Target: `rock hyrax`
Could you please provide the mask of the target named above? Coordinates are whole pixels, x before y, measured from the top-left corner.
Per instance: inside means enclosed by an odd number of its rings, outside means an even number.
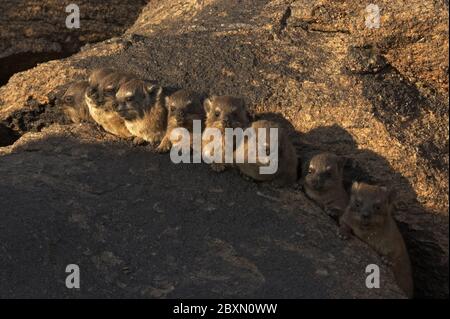
[[[114,70],[109,68],[97,68],[92,71],[88,79],[89,86],[86,92],[85,98],[88,103],[93,105],[96,107],[100,107],[104,105],[103,100],[103,92],[99,91],[100,85],[104,80],[104,79],[110,75],[117,73],[118,72]],[[102,87],[106,87],[103,84]]]
[[[344,188],[343,177],[343,173],[345,162],[345,158],[336,155],[331,153],[319,153],[311,158],[303,170],[302,179],[302,185],[307,196],[316,202],[332,217],[338,219],[343,213],[348,203],[349,197]]]
[[[224,162],[225,154],[225,128],[239,128],[246,129],[249,125],[250,120],[249,119],[247,110],[244,101],[240,98],[229,96],[213,96],[204,100],[204,105],[206,116],[205,128],[216,128],[220,130],[222,134],[222,162]],[[212,169],[219,172],[224,170],[231,163],[212,163]],[[203,137],[203,144],[207,143],[211,140],[204,136]]]
[[[375,186],[363,183],[354,182],[352,186],[350,202],[345,212],[340,219],[340,234],[343,239],[347,238],[352,231],[359,238],[370,246],[383,257],[384,261],[391,266],[397,282],[399,286],[405,293],[408,297],[412,298],[413,294],[413,283],[411,267],[409,256],[402,236],[392,215],[393,208],[394,192],[382,186]]]
[[[186,90],[180,90],[165,98],[165,104],[168,111],[168,117],[166,133],[162,141],[157,150],[160,152],[165,152],[169,151],[172,145],[170,138],[173,129],[181,127],[187,129],[190,133],[190,142],[192,148],[193,134],[193,120],[199,120],[202,126],[205,118],[205,112],[201,102],[201,98],[199,94]]]
[[[87,104],[85,100],[85,94],[90,84],[86,81],[80,81],[71,84],[67,89],[60,101],[63,111],[67,118],[71,120],[72,122],[77,123],[93,121],[88,108]]]
[[[131,78],[129,75],[122,74],[109,69],[95,69],[89,78],[89,87],[86,92],[85,99],[89,109],[92,118],[108,132],[123,138],[128,138],[132,136],[126,127],[123,119],[114,111],[113,107],[116,103],[115,99],[115,95],[120,84]]]
[[[276,184],[282,186],[295,183],[297,179],[297,170],[298,162],[295,150],[286,131],[277,123],[273,121],[261,120],[252,123],[251,128],[253,128],[256,134],[255,138],[256,144],[252,146],[253,149],[256,156],[256,163],[250,163],[248,160],[249,144],[249,140],[247,139],[237,147],[235,154],[242,150],[244,151],[244,163],[238,163],[236,160],[236,165],[241,173],[257,181],[272,181]],[[271,128],[278,128],[278,139],[274,142],[278,143],[278,151],[276,157],[277,158],[276,163],[277,169],[275,173],[271,174],[261,174],[260,167],[268,166],[270,159],[271,146],[270,133]],[[265,134],[266,141],[259,141],[259,129],[266,129]],[[261,157],[258,153],[259,142],[263,143],[264,153]]]
[[[133,136],[140,138],[155,145],[159,145],[165,134],[167,126],[167,110],[164,104],[163,88],[157,85],[146,81],[137,79],[133,79],[122,84],[116,94],[117,104],[115,108],[118,113],[124,120],[126,126]]]

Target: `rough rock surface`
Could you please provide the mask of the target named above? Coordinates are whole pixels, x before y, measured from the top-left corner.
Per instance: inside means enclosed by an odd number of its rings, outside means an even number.
[[[129,1],[113,0],[100,1],[90,0],[79,0],[75,1],[67,0],[9,0],[0,2],[0,66],[0,84],[7,80],[12,74],[32,67],[38,63],[69,56],[78,51],[81,46],[87,43],[102,41],[123,33],[127,27],[133,23],[147,0],[133,0]],[[74,3],[79,6],[81,22],[79,29],[67,29],[66,24],[66,17],[70,14],[65,12],[68,5]]]
[[[245,97],[253,114],[276,113],[289,121],[295,138],[352,158],[357,167],[365,168],[357,178],[386,183],[396,188],[399,194],[397,217],[411,254],[418,297],[448,297],[448,5],[443,1],[377,1],[382,10],[381,29],[367,29],[364,24],[366,1],[213,0],[197,1],[151,1],[124,35],[98,44],[84,46],[83,51],[67,59],[43,64],[29,71],[14,75],[6,86],[0,88],[0,116],[7,139],[15,141],[14,134],[26,134],[11,147],[4,148],[0,173],[2,187],[11,190],[15,184],[21,185],[12,195],[37,201],[27,208],[24,201],[10,196],[0,199],[13,207],[1,213],[11,218],[10,232],[21,214],[31,214],[30,208],[64,227],[73,227],[66,222],[77,209],[87,229],[61,232],[72,234],[73,239],[64,241],[53,233],[40,238],[43,251],[49,251],[52,240],[58,239],[52,259],[62,250],[75,258],[83,248],[89,247],[85,263],[93,269],[119,268],[134,258],[137,272],[154,279],[156,273],[149,270],[153,264],[142,254],[130,252],[147,249],[147,240],[128,245],[127,234],[137,235],[139,229],[145,229],[143,236],[155,236],[172,226],[167,232],[189,247],[185,256],[175,255],[176,241],[150,240],[151,245],[164,245],[159,249],[174,258],[159,257],[155,263],[167,271],[163,292],[170,290],[169,296],[193,296],[200,293],[186,274],[203,279],[206,286],[223,291],[223,295],[240,296],[244,286],[260,295],[301,297],[316,292],[315,296],[362,297],[375,293],[363,289],[350,292],[342,285],[350,280],[351,270],[366,264],[373,255],[354,248],[349,258],[342,259],[342,249],[353,249],[350,244],[336,243],[333,227],[299,191],[267,189],[276,193],[272,205],[281,215],[264,208],[254,189],[259,187],[240,180],[231,173],[216,175],[202,167],[185,170],[168,163],[160,167],[154,179],[141,177],[136,183],[147,185],[153,191],[136,210],[128,208],[135,198],[136,185],[129,189],[113,186],[95,177],[113,174],[100,164],[110,158],[119,171],[126,172],[124,165],[134,170],[134,161],[122,163],[115,149],[104,148],[104,141],[98,138],[90,143],[92,160],[86,160],[87,168],[73,166],[80,154],[87,151],[85,143],[72,141],[51,144],[51,132],[69,129],[55,126],[38,134],[25,132],[38,132],[53,123],[64,123],[54,101],[70,81],[84,78],[92,67],[111,66],[130,71],[143,78],[157,80],[167,86],[183,87],[207,93],[240,95]],[[177,177],[176,170],[194,193],[219,187],[226,190],[213,195],[216,201],[241,203],[232,209],[218,206],[222,212],[218,219],[188,218],[178,209],[154,206],[166,196],[173,197],[172,188],[155,187]],[[329,253],[335,255],[342,277],[336,277],[327,269],[331,282],[317,281],[307,275],[297,277],[296,272],[309,274],[330,264],[325,257]],[[99,187],[99,195],[123,200],[121,206],[107,199],[100,201],[106,205],[99,210],[89,205],[89,197]],[[116,291],[135,296],[141,293],[137,278],[131,294],[117,272],[112,281]],[[137,169],[168,162],[168,158],[150,154],[136,156],[135,162],[146,160]],[[114,185],[134,185],[132,176],[124,174],[110,176]],[[245,273],[237,273],[236,281],[244,284],[235,290],[230,287],[232,269],[223,267],[241,267]],[[307,265],[295,270],[295,260],[301,264],[306,257],[317,262],[309,273]],[[160,217],[150,216],[134,219],[143,209],[162,211]],[[83,192],[83,187],[69,184],[79,182],[89,190],[86,199],[69,192]],[[55,203],[73,199],[75,207],[64,209]],[[304,280],[317,285],[305,290],[295,280]],[[30,220],[28,226],[41,225],[42,231],[51,223]],[[102,295],[107,289],[99,282],[92,294]],[[67,143],[74,153],[52,150]],[[102,231],[92,230],[90,218],[104,227]],[[180,264],[195,268],[204,275],[196,275],[193,269],[182,272]],[[263,240],[258,235],[258,222],[265,223]],[[183,223],[200,223],[199,229],[184,228]],[[115,230],[115,222],[129,228],[125,233]],[[121,148],[131,158],[141,151]],[[296,232],[306,234],[300,245],[295,236]],[[217,255],[228,263],[211,263]],[[390,290],[378,293],[385,297],[394,297]],[[313,241],[315,231],[323,236],[321,240]],[[15,160],[29,155],[32,162]],[[277,225],[280,229],[267,230],[267,225]],[[65,176],[75,169],[74,180]],[[103,236],[90,243],[89,236]],[[72,135],[81,140],[84,135],[77,132]],[[74,244],[81,236],[86,244]],[[280,223],[283,218],[300,221]],[[38,201],[36,188],[40,197],[52,199]],[[151,226],[139,228],[138,221]],[[214,204],[206,199],[204,208]],[[246,218],[249,209],[256,215]],[[155,225],[155,218],[161,218],[159,225]],[[107,218],[116,219],[110,226]],[[67,261],[53,260],[54,265]],[[186,210],[195,207],[185,203]],[[30,143],[29,134],[37,141]],[[276,262],[268,257],[278,256]]]
[[[365,267],[372,263],[382,265],[381,260],[356,239],[345,243],[337,237],[335,224],[300,193],[291,190],[281,191],[243,180],[235,170],[215,175],[207,165],[172,164],[168,155],[158,155],[144,148],[137,148],[90,127],[55,125],[38,133],[28,133],[12,146],[3,149],[0,158],[0,198],[2,203],[0,232],[1,262],[0,297],[122,297],[145,298],[239,297],[260,298],[402,298],[389,271],[381,267],[381,289],[367,289],[365,285]],[[73,263],[80,266],[83,289],[74,292],[65,287],[65,266]]]

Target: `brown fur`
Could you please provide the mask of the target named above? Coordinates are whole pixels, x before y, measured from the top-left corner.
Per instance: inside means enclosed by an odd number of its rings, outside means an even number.
[[[85,93],[90,84],[86,81],[80,81],[74,83],[69,86],[64,94],[61,99],[61,105],[64,113],[72,122],[77,123],[93,121],[93,120],[89,112],[89,109],[86,103],[85,98]]]
[[[120,84],[127,80],[131,76],[115,72],[109,69],[98,69],[93,71],[89,79],[90,85],[85,95],[85,99],[89,109],[90,114],[94,120],[108,132],[120,137],[127,138],[131,137],[133,135],[127,129],[123,120],[114,110],[114,106],[116,103],[115,94]]]
[[[316,202],[333,218],[339,218],[343,213],[348,203],[349,197],[344,188],[343,179],[343,171],[345,160],[340,157],[330,153],[321,153],[312,157],[308,164],[304,169],[302,176],[302,181],[303,187],[307,196]]]
[[[133,79],[122,84],[116,94],[117,104],[116,110],[124,120],[126,126],[133,136],[140,138],[153,144],[159,144],[165,135],[167,127],[167,110],[164,105],[164,101],[162,88],[149,82],[137,79]]]
[[[88,80],[89,84],[90,87],[96,90],[100,84],[101,81],[110,74],[117,73],[116,71],[110,68],[95,68],[91,73]]]
[[[402,236],[392,215],[392,211],[393,191],[389,192],[386,187],[374,186],[362,183],[355,182],[352,187],[351,200],[345,212],[340,219],[340,233],[345,238],[351,232],[374,249],[378,253],[383,257],[392,268],[394,275],[399,286],[409,298],[413,298],[413,283],[411,266],[409,256]]]
[[[212,96],[204,101],[204,106],[206,115],[205,128],[217,128],[222,132],[222,136],[225,137],[225,128],[239,128],[246,129],[249,125],[250,120],[249,119],[245,104],[243,100],[239,98],[230,96]],[[222,171],[231,164],[225,163],[214,163],[210,165],[214,171]],[[222,144],[222,158],[224,161],[225,151],[225,140],[223,137]],[[204,139],[202,143],[207,143],[208,141]]]
[[[275,174],[261,174],[259,168],[262,166],[267,166],[267,164],[261,162],[256,155],[256,163],[248,163],[248,142],[247,140],[242,144],[244,153],[244,163],[236,163],[236,165],[242,174],[258,181],[272,181],[278,185],[288,185],[296,182],[297,178],[297,164],[298,162],[295,150],[284,129],[276,122],[264,120],[260,120],[252,123],[251,127],[255,129],[257,143],[259,143],[258,134],[258,128],[266,128],[266,150],[270,151],[270,128],[278,128],[278,168]],[[239,147],[236,152],[241,148]]]
[[[190,143],[192,148],[193,134],[193,120],[201,120],[202,126],[205,119],[205,112],[201,103],[200,95],[186,90],[179,90],[170,96],[166,97],[166,107],[168,111],[168,117],[166,133],[162,141],[157,150],[160,152],[165,152],[169,151],[172,145],[170,138],[173,129],[181,127],[186,128],[190,133]]]

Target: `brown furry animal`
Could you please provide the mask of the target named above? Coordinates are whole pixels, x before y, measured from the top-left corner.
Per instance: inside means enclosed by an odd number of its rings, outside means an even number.
[[[157,151],[162,152],[168,152],[172,146],[172,142],[170,138],[173,129],[178,128],[186,128],[190,133],[190,142],[192,148],[193,134],[193,120],[199,120],[202,124],[205,119],[205,112],[202,105],[200,96],[193,92],[186,90],[180,90],[166,98],[166,107],[168,111],[168,117],[166,134],[158,148]]]
[[[124,121],[126,127],[132,135],[150,143],[159,145],[165,135],[167,127],[167,110],[164,105],[164,100],[163,91],[161,87],[152,83],[137,79],[132,79],[122,84],[116,94],[117,104],[115,108]]]
[[[204,100],[204,106],[206,114],[205,129],[210,128],[216,128],[220,130],[222,134],[222,163],[212,163],[211,165],[212,169],[218,172],[225,170],[229,163],[224,163],[225,153],[225,128],[239,128],[246,129],[249,125],[250,120],[249,119],[245,104],[243,100],[239,98],[230,96],[213,96]],[[207,144],[210,140],[204,133],[202,143]]]
[[[369,185],[369,184],[355,182],[352,186],[351,197],[350,202],[345,212],[340,219],[340,236],[345,240],[352,231],[359,238],[370,246],[381,255],[385,262],[391,266],[398,285],[405,293],[409,298],[413,298],[413,283],[411,265],[407,249],[402,236],[392,215],[393,207],[393,200],[395,195],[393,191],[389,191],[386,187]]]
[[[304,169],[302,176],[302,184],[306,195],[320,205],[325,211],[330,216],[337,219],[342,215],[348,203],[349,197],[344,188],[343,177],[343,172],[345,161],[345,159],[336,155],[329,153],[321,153],[314,156],[310,159],[309,163]]]
[[[237,155],[239,151],[243,151],[244,159],[244,163],[239,163],[236,159],[236,165],[241,173],[257,181],[272,181],[276,184],[282,186],[295,183],[297,179],[297,170],[298,162],[295,150],[285,130],[276,122],[264,120],[252,122],[251,128],[253,128],[256,134],[255,139],[256,143],[253,147],[256,157],[256,163],[250,163],[248,159],[249,151],[249,143],[248,139],[239,145],[234,154]],[[278,153],[276,165],[277,165],[277,171],[273,174],[262,174],[260,168],[268,165],[270,150],[271,152],[270,129],[273,128],[278,128],[278,136],[277,141]],[[259,129],[266,129],[265,136],[265,141],[259,140]],[[264,153],[261,157],[257,150],[259,143],[264,143]]]
[[[89,78],[89,87],[86,92],[85,99],[89,109],[90,114],[94,120],[108,132],[123,138],[128,138],[132,136],[126,127],[124,121],[114,110],[114,105],[116,104],[115,95],[120,85],[132,77],[131,76],[116,72],[110,69],[103,68],[94,70]]]
[[[80,81],[71,84],[67,89],[60,101],[63,111],[67,118],[71,120],[74,123],[89,122],[93,120],[90,114],[88,106],[85,100],[85,94],[90,84],[86,81]]]

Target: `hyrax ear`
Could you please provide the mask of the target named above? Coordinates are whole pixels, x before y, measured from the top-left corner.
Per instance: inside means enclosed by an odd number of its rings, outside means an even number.
[[[205,99],[203,104],[205,112],[209,114],[212,109],[213,105],[212,103],[212,99],[213,97],[209,98],[207,98]]]
[[[156,84],[151,82],[145,82],[144,85],[144,89],[149,95],[158,94],[159,94],[159,91],[163,89],[162,88]]]

